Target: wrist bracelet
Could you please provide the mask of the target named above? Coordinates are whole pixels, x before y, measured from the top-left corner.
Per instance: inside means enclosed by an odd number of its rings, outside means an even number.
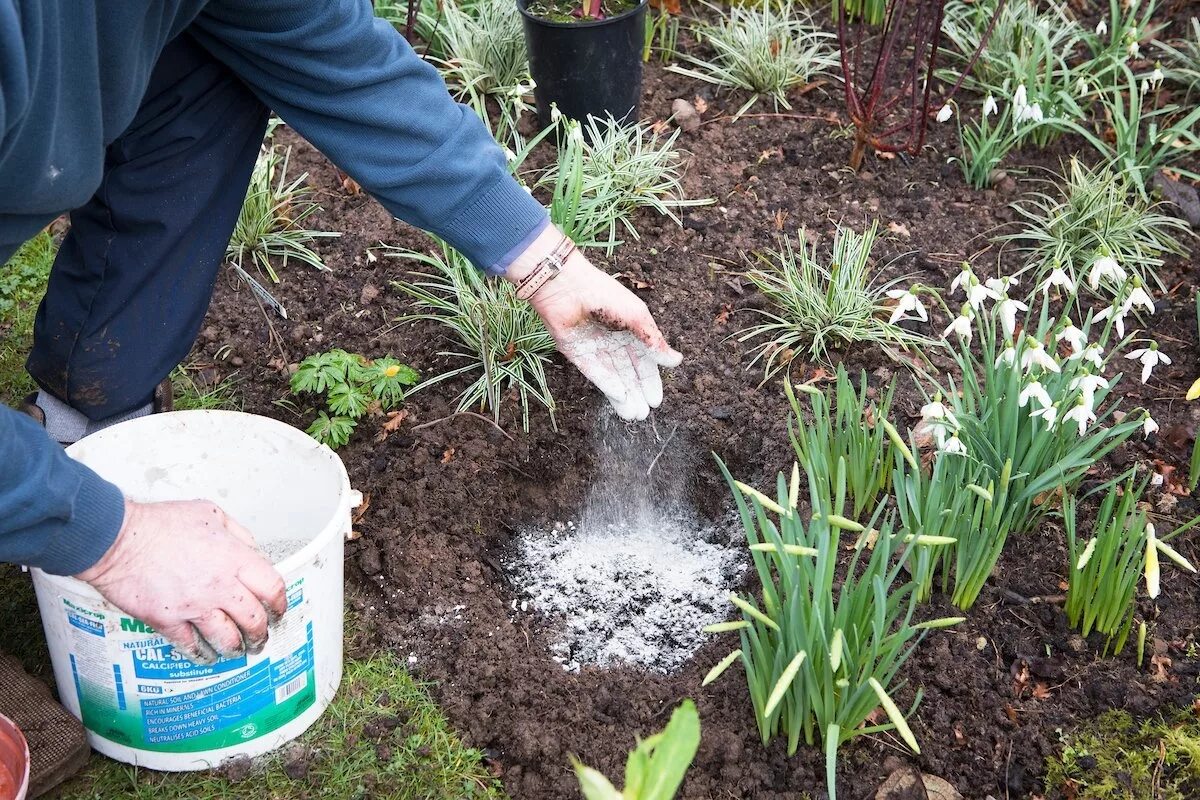
[[[576,249],[573,241],[568,237],[564,235],[558,245],[544,258],[517,284],[516,291],[517,298],[523,300],[529,300],[548,282],[560,273],[571,255]]]

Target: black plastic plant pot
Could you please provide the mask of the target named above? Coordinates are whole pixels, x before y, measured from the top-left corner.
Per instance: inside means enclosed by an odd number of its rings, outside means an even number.
[[[551,123],[551,107],[555,105],[564,116],[583,121],[589,114],[600,119],[609,115],[618,120],[637,120],[642,85],[642,62],[646,1],[618,15],[600,20],[573,22],[556,22],[536,16],[525,9],[530,0],[516,0],[524,19],[524,28],[540,123],[545,127]]]

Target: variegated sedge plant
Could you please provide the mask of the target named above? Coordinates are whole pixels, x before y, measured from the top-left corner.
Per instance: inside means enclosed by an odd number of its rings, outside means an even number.
[[[947,331],[959,339],[955,356],[962,385],[947,381],[922,409],[922,416],[932,428],[938,447],[936,458],[968,459],[983,468],[981,472],[963,471],[974,496],[983,502],[980,527],[962,524],[957,535],[939,531],[958,540],[943,556],[943,568],[954,562],[955,605],[966,610],[973,604],[1009,536],[1029,531],[1044,514],[1056,508],[1055,496],[1073,493],[1092,466],[1142,427],[1148,433],[1157,427],[1145,411],[1132,412],[1119,422],[1115,418],[1116,404],[1105,402],[1122,376],[1103,377],[1109,361],[1127,339],[1110,347],[1114,325],[1123,333],[1120,322],[1110,317],[1104,325],[1096,324],[1090,314],[1079,328],[1069,319],[1050,316],[1048,293],[1043,294],[1039,315],[1024,314],[1018,327],[1018,312],[1028,311],[1027,303],[1009,298],[1013,279],[993,279],[981,284],[965,265],[961,284],[979,289]],[[923,482],[908,474],[894,489],[914,506],[922,505],[920,492],[943,491],[933,480]],[[977,501],[963,497],[962,504],[973,504]]]
[[[1195,566],[1166,542],[1200,522],[1200,517],[1160,538],[1140,503],[1150,478],[1136,482],[1134,469],[1121,476],[1088,494],[1095,494],[1107,488],[1107,492],[1096,516],[1092,535],[1085,543],[1079,534],[1076,511],[1077,501],[1073,496],[1064,496],[1063,517],[1068,547],[1068,587],[1064,609],[1070,625],[1085,636],[1095,631],[1106,636],[1105,650],[1119,655],[1125,645],[1133,624],[1138,581],[1144,577],[1147,594],[1152,600],[1158,596],[1160,585],[1160,557],[1164,556],[1189,572],[1196,572]]]
[[[763,744],[778,734],[787,737],[789,755],[796,751],[802,737],[807,745],[823,744],[829,795],[836,800],[835,767],[838,747],[854,737],[894,729],[916,754],[921,750],[906,720],[922,699],[920,689],[906,716],[892,697],[903,684],[893,684],[896,673],[928,630],[953,625],[963,618],[943,618],[915,624],[911,621],[917,604],[915,581],[902,579],[907,559],[925,540],[910,537],[906,554],[897,554],[902,538],[878,508],[869,528],[834,512],[844,507],[846,491],[843,469],[830,497],[828,479],[809,475],[810,501],[814,514],[806,523],[799,512],[800,468],[795,464],[789,484],[781,473],[777,480],[777,501],[732,478],[723,462],[719,465],[731,487],[761,586],[761,596],[730,596],[743,618],[706,627],[708,633],[738,632],[742,644],[712,668],[703,681],[710,684],[739,659],[743,665]],[[835,580],[841,533],[857,534],[853,557],[840,583]],[[863,724],[877,706],[884,709],[888,721],[871,725]]]
[[[882,424],[890,411],[895,381],[883,389],[877,401],[872,402],[868,395],[866,373],[861,374],[857,390],[844,368],[839,364],[832,398],[809,384],[796,385],[795,389],[809,396],[812,422],[806,424],[800,402],[790,382],[785,381],[784,386],[791,408],[789,427],[790,438],[799,463],[811,480],[822,480],[826,485],[823,490],[833,497],[839,463],[844,465],[849,508],[836,511],[857,520],[871,516],[888,486],[892,464],[891,443]]]

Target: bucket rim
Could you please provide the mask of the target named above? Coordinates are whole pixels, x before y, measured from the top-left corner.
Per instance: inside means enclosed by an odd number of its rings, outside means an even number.
[[[530,0],[515,0],[519,11],[526,20],[545,27],[563,29],[589,29],[618,23],[642,11],[648,4],[649,0],[641,0],[632,8],[615,16],[597,20],[573,22],[560,22],[551,20],[535,15],[527,10]]]
[[[286,579],[289,573],[298,571],[315,557],[334,538],[343,536],[343,528],[353,507],[353,491],[344,462],[334,451],[298,428],[271,417],[239,411],[222,409],[189,409],[148,415],[125,421],[99,431],[65,448],[67,455],[74,457],[73,449],[78,452],[78,446],[87,443],[95,444],[98,439],[109,438],[119,431],[128,431],[134,427],[154,428],[171,419],[194,418],[253,420],[252,424],[268,428],[290,440],[297,445],[321,452],[335,469],[339,480],[339,503],[322,528],[312,535],[305,546],[272,566]],[[75,590],[102,602],[109,602],[89,585],[70,576],[55,575],[33,567],[30,573],[53,583],[69,583]]]
[[[22,732],[12,720],[0,713],[0,746],[0,765],[9,771],[15,781],[15,798],[20,799],[26,796],[30,778],[31,759],[27,740]]]

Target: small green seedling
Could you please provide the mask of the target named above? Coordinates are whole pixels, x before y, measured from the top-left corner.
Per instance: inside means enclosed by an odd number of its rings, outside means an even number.
[[[625,788],[618,791],[604,775],[572,758],[572,762],[586,800],[670,800],[674,797],[697,750],[700,738],[700,720],[694,704],[691,700],[685,700],[673,713],[670,721],[663,731],[639,742],[627,759],[625,774]]]
[[[325,396],[329,411],[322,410],[306,432],[318,441],[335,449],[347,443],[361,418],[376,405],[381,412],[392,409],[404,402],[405,388],[414,385],[419,377],[415,370],[390,357],[370,360],[339,348],[305,358],[290,380],[293,393],[311,393]]]

